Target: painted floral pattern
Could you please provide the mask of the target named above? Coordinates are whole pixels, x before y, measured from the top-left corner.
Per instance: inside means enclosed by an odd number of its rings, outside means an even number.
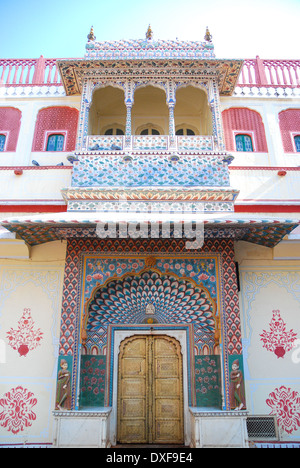
[[[154,156],[148,155],[144,158],[141,156],[136,160],[129,164],[125,163],[120,156],[110,155],[100,156],[85,156],[85,158],[75,163],[73,168],[72,183],[72,187],[89,187],[98,186],[103,187],[124,186],[128,187],[159,186],[207,186],[224,187],[230,185],[228,168],[227,164],[223,162],[221,158],[216,156],[205,157],[193,156],[182,156],[178,162],[172,162],[161,156]]]
[[[300,396],[298,392],[294,391],[290,388],[287,388],[281,385],[280,389],[276,388],[274,392],[271,393],[266,401],[267,404],[272,410],[270,414],[277,416],[277,420],[279,427],[285,431],[286,433],[291,434],[295,431],[299,429],[300,425]]]
[[[279,358],[283,358],[288,351],[292,350],[294,346],[294,342],[297,338],[297,334],[291,329],[288,333],[286,330],[286,325],[282,318],[279,310],[274,310],[272,319],[270,323],[270,331],[268,332],[264,330],[260,336],[263,343],[263,347],[272,352]]]
[[[18,386],[5,394],[3,398],[0,399],[0,425],[14,434],[16,434],[31,426],[36,419],[36,415],[33,410],[33,408],[37,403],[37,399],[35,398],[33,393],[22,387]]]
[[[150,40],[143,39],[125,40],[117,41],[107,41],[103,42],[93,41],[87,43],[86,48],[86,58],[109,59],[134,59],[149,58],[147,59],[160,58],[174,59],[214,58],[214,45],[210,42],[187,41],[171,40],[173,41],[160,40]]]
[[[99,407],[104,406],[105,382],[106,364],[106,356],[96,356],[86,355],[81,357],[81,384],[80,405],[82,406]]]
[[[34,322],[31,315],[31,309],[25,308],[21,317],[18,323],[18,328],[16,329],[11,328],[7,333],[7,337],[9,345],[14,349],[18,351],[20,356],[26,357],[29,351],[33,350],[39,346],[43,337],[43,334],[40,329],[34,329]]]
[[[196,393],[196,404],[200,407],[211,407],[220,408],[222,403],[221,398],[221,386],[220,363],[220,357],[216,355],[210,356],[202,356],[196,358],[195,367]]]

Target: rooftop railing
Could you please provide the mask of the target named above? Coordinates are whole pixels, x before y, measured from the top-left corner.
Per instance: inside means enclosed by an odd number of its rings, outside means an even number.
[[[255,59],[245,59],[239,79],[238,86],[259,87],[280,87],[287,88],[300,87],[300,60],[264,60],[257,56]],[[49,59],[42,57],[35,59],[0,59],[0,86],[25,86],[62,85],[55,58]]]
[[[60,78],[59,71],[56,65],[56,59],[46,59],[42,56],[38,59],[0,59],[0,86],[24,86],[60,85],[62,84]]]
[[[245,59],[239,79],[238,86],[261,87],[276,87],[291,88],[300,87],[300,60],[266,60],[260,59],[258,55],[255,59]]]

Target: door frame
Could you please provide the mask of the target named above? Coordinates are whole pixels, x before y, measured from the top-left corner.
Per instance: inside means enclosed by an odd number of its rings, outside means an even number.
[[[140,395],[139,400],[144,396],[144,419],[145,437],[148,442],[132,442],[130,443],[148,444],[171,444],[173,443],[181,445],[184,441],[183,419],[183,367],[181,346],[178,340],[167,335],[153,334],[143,335],[135,335],[126,339],[121,343],[122,353],[119,354],[118,365],[118,403],[117,410],[118,414],[117,433],[118,443],[123,436],[122,425],[122,419],[121,412],[123,415],[122,402],[123,392],[120,387],[123,378],[129,378],[129,381],[135,380],[132,374],[125,376],[122,360],[127,358],[132,359],[136,356],[140,365],[140,358],[144,359],[144,372],[142,380],[146,382],[145,391],[145,395]],[[164,443],[160,438],[160,434],[156,432],[157,427],[156,424],[157,418],[164,419],[164,416],[157,411],[156,398],[164,400],[169,398],[167,393],[162,394],[156,393],[158,389],[155,383],[155,378],[164,383],[167,375],[159,374],[156,367],[156,359],[163,360],[163,354],[156,354],[157,348],[156,344],[161,341],[168,344],[168,354],[170,354],[170,359],[177,363],[174,379],[179,380],[178,392],[173,395],[175,399],[179,402],[179,407],[175,407],[179,413],[179,425],[177,434],[178,440],[174,439],[170,433]],[[126,354],[125,350],[128,345],[142,339],[145,344],[144,351],[144,355],[138,355]],[[151,426],[151,432],[153,439],[152,443],[148,440],[149,436],[148,430]],[[153,406],[151,412],[148,413],[150,401]],[[148,385],[152,385],[152,395],[149,391]],[[129,444],[125,438],[122,443]],[[174,413],[173,418],[177,419]],[[138,383],[143,383],[140,379]]]
[[[161,335],[168,336],[177,340],[181,344],[183,380],[183,409],[184,445],[189,446],[191,441],[191,437],[189,403],[189,370],[191,363],[189,358],[193,354],[189,350],[188,330],[191,326],[179,327],[182,329],[177,329],[173,326],[165,326],[161,327],[157,326],[149,327],[136,327],[130,328],[127,326],[114,326],[111,332],[111,347],[110,366],[112,374],[111,378],[112,388],[112,410],[110,416],[109,432],[111,445],[116,445],[117,440],[118,408],[118,365],[121,343],[127,338],[139,335],[151,335],[156,336]]]

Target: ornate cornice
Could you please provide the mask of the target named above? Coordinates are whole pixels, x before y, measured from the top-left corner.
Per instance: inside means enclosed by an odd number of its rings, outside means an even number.
[[[202,215],[188,214],[155,214],[146,216],[142,213],[109,213],[99,212],[79,213],[70,212],[54,214],[50,218],[40,215],[40,217],[9,219],[1,221],[1,225],[11,232],[15,232],[30,245],[35,245],[47,242],[69,238],[97,238],[96,228],[99,223],[126,223],[132,222],[139,223],[148,223],[150,228],[152,222],[157,223],[161,226],[165,223],[175,224],[188,222],[194,225],[199,222],[203,223],[205,227],[205,238],[233,238],[269,247],[274,247],[287,235],[299,225],[299,220],[293,219],[259,218],[251,219],[241,216],[235,219],[232,213],[226,213],[219,216],[206,214]]]
[[[222,417],[229,418],[239,418],[243,417],[245,418],[249,415],[249,411],[213,411],[205,410],[202,408],[194,407],[190,407],[189,409],[191,414],[195,417],[200,418],[218,418]]]
[[[53,411],[54,418],[105,418],[107,419],[110,414],[112,410],[112,408],[99,408],[98,410],[90,411],[79,411],[81,410],[75,411]]]
[[[239,60],[198,59],[190,60],[183,59],[179,60],[103,60],[65,59],[56,61],[57,63],[67,95],[76,95],[81,94],[84,79],[101,80],[106,79],[123,80],[134,80],[140,82],[146,82],[164,79],[191,81],[207,79],[217,79],[220,95],[229,96],[233,94],[242,67],[243,61]]]
[[[87,188],[74,187],[62,189],[62,194],[65,200],[85,200],[120,201],[234,201],[240,191],[229,188],[219,189],[210,188],[180,189],[165,188],[161,189],[146,188],[140,189],[129,189],[115,188],[117,189]]]

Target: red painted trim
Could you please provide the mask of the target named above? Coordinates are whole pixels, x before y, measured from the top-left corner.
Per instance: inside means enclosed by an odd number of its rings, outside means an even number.
[[[53,165],[55,166],[0,166],[0,170],[13,170],[11,171],[20,170],[51,170],[55,169],[59,170],[63,170],[67,169],[68,170],[72,170],[73,166],[72,165],[68,166],[59,166]]]
[[[0,213],[12,212],[25,213],[52,213],[67,212],[67,205],[37,205],[39,204],[31,205],[19,205],[15,204],[7,205],[8,204],[2,205],[0,203]],[[235,212],[238,213],[300,213],[300,205],[255,205],[251,204],[249,205],[235,205]]]
[[[0,170],[13,170],[11,171],[20,170],[72,170],[74,165],[55,166],[57,165],[50,165],[48,166],[0,166]],[[247,171],[252,170],[258,170],[277,171],[281,170],[290,171],[300,171],[300,167],[284,167],[280,166],[276,167],[270,166],[229,166],[229,170],[243,170]]]
[[[252,170],[260,170],[277,171],[277,172],[281,170],[288,171],[300,171],[300,167],[274,167],[268,166],[270,167],[262,166],[229,166],[229,170],[243,170],[247,171]]]
[[[0,205],[0,212],[18,212],[39,213],[49,213],[66,212],[67,210],[67,205],[40,205],[34,204],[36,205]]]
[[[299,198],[293,199],[274,199],[276,198],[268,199],[267,198],[261,199],[256,198],[254,199],[238,199],[236,203],[239,205],[243,204],[241,203],[248,204],[258,205],[261,204],[265,204],[265,205],[270,203],[272,205],[288,205],[286,204],[293,205],[297,205],[300,203],[300,199]]]
[[[273,213],[296,213],[300,212],[300,205],[235,205],[235,209],[234,211],[238,213]]]

